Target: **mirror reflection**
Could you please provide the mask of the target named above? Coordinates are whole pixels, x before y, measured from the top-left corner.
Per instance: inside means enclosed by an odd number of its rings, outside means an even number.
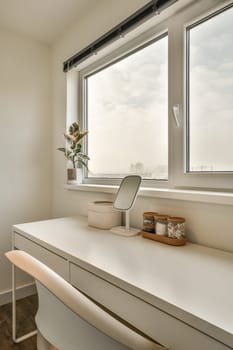
[[[129,210],[132,206],[134,202],[141,183],[141,177],[136,175],[129,175],[131,176],[126,176],[122,181],[115,200],[114,204],[114,208],[125,211],[125,210]]]

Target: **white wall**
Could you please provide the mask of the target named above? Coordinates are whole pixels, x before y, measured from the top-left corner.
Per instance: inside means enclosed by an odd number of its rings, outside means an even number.
[[[11,228],[12,224],[48,218],[51,214],[51,158],[52,154],[51,127],[51,49],[29,39],[0,29],[0,157],[1,161],[0,180],[0,271],[0,293],[11,288],[10,264],[5,260],[4,253],[11,248]],[[28,281],[25,275],[21,274],[18,281],[22,285]]]
[[[62,185],[66,183],[65,165],[65,161],[61,155],[55,149],[63,143],[63,139],[62,134],[65,128],[66,122],[66,77],[62,70],[62,62],[67,58],[87,45],[132,13],[137,7],[144,4],[144,1],[139,1],[123,0],[117,2],[117,7],[115,1],[109,1],[103,2],[79,22],[74,25],[57,43],[54,48],[53,57],[54,81],[53,80],[54,102],[54,119],[53,124],[54,140],[54,160],[53,211],[54,216],[60,216],[80,214],[87,215],[87,201],[99,199],[112,198],[112,196],[106,194],[64,190]],[[177,200],[166,200],[146,198],[139,197],[132,213],[132,221],[136,226],[141,226],[142,220],[142,213],[145,211],[153,210],[173,215],[184,216],[187,221],[187,228],[188,236],[191,241],[218,248],[233,251],[233,233],[232,206],[199,203]],[[206,5],[211,4],[211,1],[205,1]]]
[[[64,139],[63,135],[66,125],[66,75],[62,71],[62,64],[66,59],[80,50],[116,25],[148,2],[147,0],[121,0],[117,2],[117,7],[115,0],[102,0],[91,11],[78,22],[73,24],[54,46],[53,55],[53,121],[53,127],[54,143],[53,147],[54,157],[54,162],[53,205],[53,210],[54,216],[66,215],[79,213],[87,216],[87,202],[90,200],[100,198],[100,194],[76,193],[67,192],[62,188],[66,181],[66,173],[65,171],[66,163],[61,153],[55,149],[64,144]],[[106,198],[106,195],[101,195],[102,198]],[[72,115],[68,117],[72,120]]]

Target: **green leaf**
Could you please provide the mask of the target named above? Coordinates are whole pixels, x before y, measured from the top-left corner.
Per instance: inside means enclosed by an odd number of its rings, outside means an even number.
[[[74,122],[74,124],[73,122],[69,128],[69,134],[71,134],[71,135],[75,133],[77,131],[79,131],[79,126],[77,122]]]
[[[89,156],[83,153],[79,153],[78,156],[79,157],[86,160],[90,160]]]
[[[66,149],[64,148],[58,148],[56,149],[64,153],[66,152]]]
[[[80,144],[76,144],[74,150],[77,154],[78,153],[81,151],[82,145]]]
[[[77,139],[76,143],[77,142],[81,142],[80,141],[83,137],[87,135],[88,131],[84,131],[86,132],[79,133]]]

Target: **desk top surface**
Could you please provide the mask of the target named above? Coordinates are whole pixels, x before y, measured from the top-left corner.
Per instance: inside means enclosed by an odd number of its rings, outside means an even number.
[[[175,247],[166,245],[137,236],[128,238],[115,235],[109,231],[96,229],[88,226],[86,217],[79,216],[15,225],[12,231],[17,232],[90,271],[123,289],[198,329],[223,341],[230,345],[233,345],[233,254],[219,250],[189,243],[181,247]]]

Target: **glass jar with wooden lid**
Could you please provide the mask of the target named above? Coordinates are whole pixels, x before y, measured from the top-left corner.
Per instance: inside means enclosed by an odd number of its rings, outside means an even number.
[[[168,220],[168,237],[173,238],[181,239],[181,238],[185,237],[185,219],[181,217],[170,217]]]
[[[143,231],[150,233],[155,233],[155,230],[154,215],[158,214],[155,212],[144,212],[143,215]]]
[[[167,236],[168,234],[168,220],[169,216],[167,215],[162,214],[158,214],[154,216],[155,224],[155,233],[160,236]]]

